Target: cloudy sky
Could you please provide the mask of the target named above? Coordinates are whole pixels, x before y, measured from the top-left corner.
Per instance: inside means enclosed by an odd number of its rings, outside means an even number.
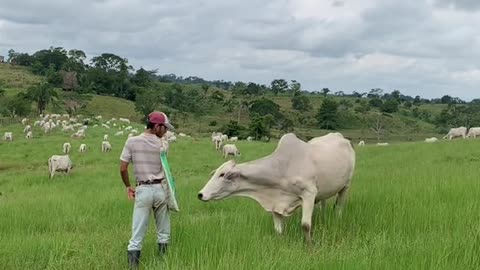
[[[184,76],[193,75],[212,80],[249,81],[266,84],[277,78],[300,81],[305,90],[319,90],[327,86],[334,91],[367,91],[372,88],[382,88],[388,91],[399,89],[403,93],[431,98],[448,94],[468,100],[480,96],[480,0],[220,0],[175,0],[170,1],[148,0],[0,0],[0,55],[6,55],[9,48],[30,53],[51,46],[82,49],[91,57],[105,52],[111,52],[127,58],[134,68],[158,69],[160,74],[171,73]]]

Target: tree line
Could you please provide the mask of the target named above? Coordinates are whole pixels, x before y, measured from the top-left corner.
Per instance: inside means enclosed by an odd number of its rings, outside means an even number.
[[[48,105],[61,106],[69,113],[74,113],[85,107],[92,94],[109,95],[131,100],[135,103],[135,109],[142,115],[159,108],[176,116],[176,120],[189,115],[197,118],[216,113],[229,113],[234,116],[231,122],[220,128],[231,136],[253,136],[258,139],[269,136],[272,128],[285,132],[290,131],[295,127],[307,127],[329,129],[365,128],[381,137],[394,113],[405,116],[405,125],[417,126],[419,123],[407,123],[413,119],[420,120],[444,129],[451,125],[463,125],[480,124],[480,100],[476,99],[468,103],[458,98],[446,95],[440,98],[428,99],[417,96],[404,95],[398,90],[387,92],[379,88],[374,88],[367,92],[354,91],[350,94],[325,88],[317,91],[306,91],[297,80],[275,79],[268,85],[251,82],[234,82],[220,80],[210,81],[194,76],[184,77],[173,74],[159,75],[157,70],[133,69],[126,58],[110,53],[103,53],[92,58],[90,63],[86,63],[86,54],[80,49],[67,50],[61,47],[52,47],[30,54],[9,50],[7,63],[29,67],[33,73],[44,77],[45,81],[14,97],[3,98],[3,109],[0,113],[11,116],[28,114],[32,102],[36,103],[37,113],[42,113]],[[292,111],[284,111],[273,99],[277,96],[286,96],[290,99]],[[437,115],[422,107],[423,104],[446,104],[445,108]],[[320,107],[314,108],[310,96],[317,96],[322,99]],[[240,123],[245,114],[249,115],[249,123]],[[0,97],[3,88],[0,82]],[[215,120],[209,125],[216,126]]]

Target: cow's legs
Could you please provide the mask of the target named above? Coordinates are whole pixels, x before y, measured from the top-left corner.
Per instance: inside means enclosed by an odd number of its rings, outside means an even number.
[[[272,212],[273,219],[274,225],[274,227],[277,233],[281,234],[283,233],[283,229],[284,225],[283,223],[284,217],[281,215],[275,212]]]
[[[302,226],[304,233],[306,243],[310,245],[312,244],[311,229],[311,223],[313,211],[315,203],[315,196],[312,194],[307,194],[303,197],[302,208]]]
[[[335,203],[334,208],[337,213],[338,217],[342,215],[342,210],[345,203],[348,192],[349,186],[346,186],[342,188],[337,194],[336,202]]]

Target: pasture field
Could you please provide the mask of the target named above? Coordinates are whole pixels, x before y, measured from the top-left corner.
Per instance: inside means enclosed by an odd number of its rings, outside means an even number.
[[[203,203],[197,199],[197,193],[209,179],[209,173],[224,161],[208,139],[178,138],[177,142],[171,144],[169,159],[177,184],[180,212],[171,214],[172,224],[172,239],[168,255],[163,259],[157,257],[153,221],[152,217],[142,253],[142,269],[480,269],[480,208],[479,203],[480,141],[468,140],[443,141],[435,144],[417,143],[394,144],[384,147],[369,145],[362,148],[356,146],[357,160],[353,183],[342,218],[336,217],[330,200],[326,211],[314,211],[313,232],[314,245],[311,250],[304,245],[300,221],[300,209],[286,221],[286,230],[283,236],[274,232],[272,218],[255,202],[246,198],[233,198],[215,202]],[[34,126],[34,139],[27,141],[22,135],[22,125],[0,127],[0,135],[9,130],[14,131],[15,141],[11,143],[0,142],[0,269],[127,269],[126,247],[131,231],[132,202],[128,201],[119,173],[119,155],[127,136],[114,137],[114,129],[107,131],[100,127],[87,129],[85,140],[75,140],[60,131],[45,135]],[[70,176],[56,175],[52,180],[48,179],[47,158],[53,154],[61,154],[64,141],[72,142],[71,157],[75,166]],[[255,159],[269,154],[276,148],[276,140],[269,143],[240,141],[237,145],[242,153],[237,162]],[[113,150],[109,153],[101,153],[101,143],[104,133],[109,133]],[[87,153],[80,154],[77,149],[82,141],[88,145]]]

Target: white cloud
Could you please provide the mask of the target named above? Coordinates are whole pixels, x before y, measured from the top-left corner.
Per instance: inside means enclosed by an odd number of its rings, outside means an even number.
[[[10,48],[31,53],[52,46],[83,49],[90,57],[107,51],[128,58],[133,67],[158,68],[160,73],[176,73],[183,76],[194,75],[212,79],[255,81],[266,84],[276,78],[295,79],[300,81],[305,89],[316,90],[326,87],[334,90],[353,91],[367,91],[378,86],[388,91],[398,89],[407,94],[431,97],[447,94],[468,99],[478,97],[480,61],[480,27],[480,1],[456,0],[327,0],[323,1],[309,0],[205,0],[201,1],[183,0],[165,2],[152,0],[88,0],[82,1],[64,0],[26,1],[0,0],[0,54],[6,54]]]

